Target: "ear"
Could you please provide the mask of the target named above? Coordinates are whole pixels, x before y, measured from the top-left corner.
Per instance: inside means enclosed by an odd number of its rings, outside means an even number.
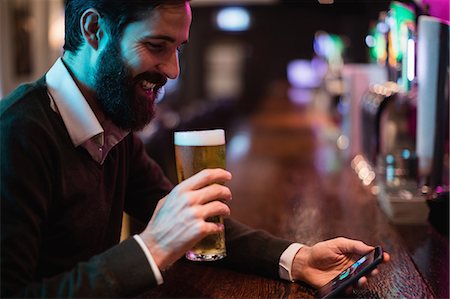
[[[86,41],[92,48],[96,50],[99,48],[100,40],[103,35],[103,31],[101,27],[101,23],[100,21],[101,17],[97,10],[90,8],[84,12],[80,20],[80,28],[83,36]]]

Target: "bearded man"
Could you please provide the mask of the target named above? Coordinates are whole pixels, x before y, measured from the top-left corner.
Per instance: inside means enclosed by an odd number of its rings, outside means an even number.
[[[207,169],[173,187],[156,163],[146,155],[142,142],[134,133],[149,123],[155,115],[155,99],[168,78],[173,79],[179,75],[178,51],[188,40],[192,17],[189,0],[67,0],[65,5],[66,19],[64,53],[43,77],[35,82],[22,85],[0,102],[1,140],[1,297],[121,297],[137,295],[164,282],[162,272],[205,236],[225,230],[228,250],[227,262],[230,266],[272,277],[293,280],[302,280],[316,287],[323,285],[355,260],[356,256],[367,253],[373,248],[358,241],[339,238],[308,247],[272,236],[265,232],[251,229],[230,219],[226,219],[225,226],[206,221],[211,216],[231,214],[226,202],[231,198],[231,190],[217,183],[231,180],[231,174],[223,169]],[[119,243],[123,210],[148,224],[141,233]]]

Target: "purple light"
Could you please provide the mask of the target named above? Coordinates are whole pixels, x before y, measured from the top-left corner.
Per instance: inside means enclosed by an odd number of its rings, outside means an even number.
[[[297,88],[315,88],[319,86],[321,78],[320,74],[318,73],[318,69],[314,68],[310,60],[294,60],[288,63],[287,70],[287,75],[289,83],[293,86]]]
[[[377,24],[377,30],[384,34],[385,32],[386,34],[389,30],[389,25],[384,22],[381,22]]]
[[[323,57],[327,57],[332,50],[333,46],[332,41],[330,37],[327,33],[321,31],[316,33],[313,44],[314,49],[316,54]]]
[[[328,64],[324,59],[317,56],[311,60],[311,66],[316,72],[320,80],[322,80],[328,70]]]

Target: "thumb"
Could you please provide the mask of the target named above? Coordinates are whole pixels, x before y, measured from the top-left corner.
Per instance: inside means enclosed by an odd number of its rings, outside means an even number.
[[[342,238],[338,238],[337,242],[337,246],[339,250],[343,253],[353,253],[363,255],[369,252],[374,249],[374,247],[368,245],[361,241],[357,240],[348,239]]]

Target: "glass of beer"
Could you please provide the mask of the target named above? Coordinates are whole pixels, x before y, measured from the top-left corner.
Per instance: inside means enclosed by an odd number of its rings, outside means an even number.
[[[174,138],[176,162],[178,181],[180,182],[188,178],[206,168],[220,168],[225,169],[225,137],[224,130],[218,129],[214,130],[188,131],[175,132]],[[207,236],[186,253],[186,258],[193,261],[212,261],[221,259],[226,256],[225,239],[224,232],[216,234],[211,234]],[[215,216],[207,219],[207,221],[219,223],[223,223],[223,216]]]

